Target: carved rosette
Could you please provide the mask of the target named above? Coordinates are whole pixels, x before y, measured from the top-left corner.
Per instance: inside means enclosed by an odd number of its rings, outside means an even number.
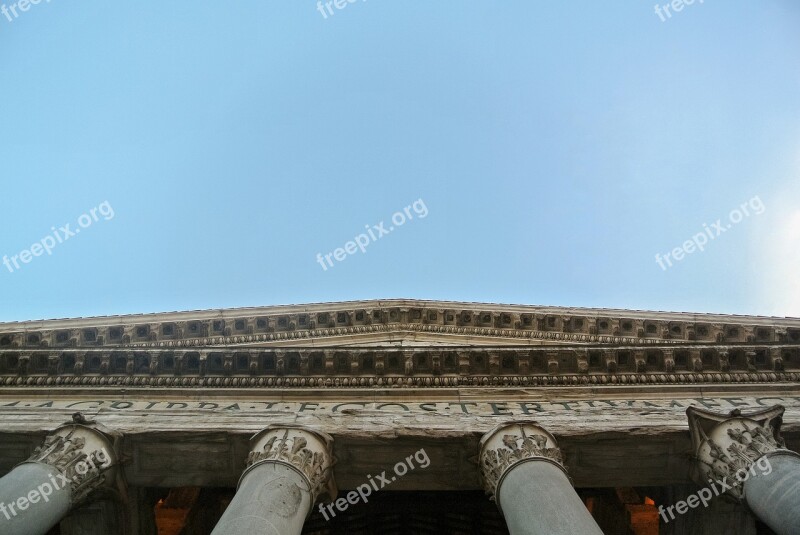
[[[333,438],[325,433],[312,430],[303,426],[285,426],[269,426],[251,438],[251,450],[247,459],[247,468],[241,478],[255,467],[264,463],[275,463],[289,466],[301,474],[307,481],[313,504],[322,494],[334,499],[337,492],[332,470],[334,462],[333,451]]]
[[[484,488],[491,500],[495,501],[497,496],[497,490],[506,474],[515,466],[521,463],[531,461],[543,461],[553,463],[566,472],[563,463],[563,457],[554,437],[548,432],[539,426],[529,422],[509,422],[498,426],[484,435],[480,442],[480,450],[479,459],[481,476]]]
[[[710,480],[714,482],[726,480],[731,486],[727,493],[738,500],[744,500],[743,481],[747,479],[746,473],[755,462],[763,456],[777,453],[781,454],[798,455],[785,448],[784,440],[779,435],[782,415],[785,410],[783,406],[777,405],[766,409],[744,415],[738,409],[722,415],[694,407],[687,408],[695,462],[692,478],[701,486],[708,486]]]
[[[66,477],[70,484],[72,505],[77,505],[84,501],[90,493],[100,488],[111,487],[116,484],[116,470],[118,460],[112,444],[106,435],[97,430],[82,424],[67,424],[58,428],[45,438],[43,444],[35,449],[30,458],[22,463],[42,463],[51,466]]]

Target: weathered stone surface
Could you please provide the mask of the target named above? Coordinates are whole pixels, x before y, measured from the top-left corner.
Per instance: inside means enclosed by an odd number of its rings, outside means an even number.
[[[0,436],[0,459],[7,468],[24,459],[41,437],[80,407],[88,417],[122,433],[121,452],[132,460],[125,468],[129,484],[144,486],[217,485],[234,487],[246,462],[249,438],[267,424],[301,424],[330,434],[334,439],[334,454],[339,460],[335,468],[337,481],[345,488],[361,483],[369,471],[395,463],[400,452],[412,453],[424,445],[433,460],[430,468],[398,481],[398,487],[435,490],[479,488],[476,458],[478,439],[500,422],[524,417],[551,429],[566,457],[570,475],[578,486],[612,485],[637,486],[688,482],[690,464],[687,453],[692,449],[684,410],[691,404],[729,409],[754,407],[780,402],[786,405],[783,433],[791,450],[800,443],[800,397],[797,387],[788,384],[783,391],[771,392],[768,398],[741,387],[739,392],[706,392],[687,389],[659,393],[648,400],[643,392],[611,389],[587,391],[574,390],[549,399],[532,389],[526,397],[517,391],[504,402],[499,392],[484,391],[483,397],[474,392],[433,391],[430,402],[422,401],[425,392],[376,393],[349,406],[339,395],[332,399],[329,393],[308,393],[310,401],[298,401],[298,393],[287,394],[288,401],[196,395],[167,410],[168,401],[160,401],[155,392],[146,397],[104,392],[104,398],[93,397],[86,402],[64,397],[54,400],[52,407],[40,407],[42,399],[0,397],[0,419],[6,424]],[[119,399],[133,404],[126,408],[110,408]],[[216,408],[197,409],[201,403],[216,403]],[[631,459],[636,459],[637,471],[629,470]],[[542,411],[531,410],[536,403]]]
[[[432,462],[428,469],[413,471],[395,483],[396,490],[479,490],[478,441],[499,423],[523,419],[545,427],[557,440],[576,487],[643,486],[661,487],[689,482],[691,443],[684,411],[691,405],[721,412],[762,408],[776,404],[785,406],[783,433],[788,449],[800,449],[800,319],[423,301],[401,299],[11,323],[0,325],[0,474],[26,458],[45,436],[77,411],[120,434],[118,448],[130,488],[193,486],[234,488],[246,466],[250,436],[269,425],[302,425],[330,435],[334,439],[335,477],[341,488],[352,488],[424,446]],[[153,528],[146,514],[134,513],[145,533]]]

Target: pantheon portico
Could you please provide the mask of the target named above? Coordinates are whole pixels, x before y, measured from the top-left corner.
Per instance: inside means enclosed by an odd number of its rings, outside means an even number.
[[[385,300],[0,323],[0,533],[41,535],[350,534],[744,534],[800,535],[800,319],[408,300]]]

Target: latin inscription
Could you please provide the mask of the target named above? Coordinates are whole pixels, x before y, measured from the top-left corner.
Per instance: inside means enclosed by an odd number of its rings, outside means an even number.
[[[589,400],[537,401],[460,402],[300,402],[249,400],[181,401],[90,399],[83,400],[65,399],[56,400],[38,399],[0,399],[0,411],[19,409],[154,413],[173,412],[274,413],[353,415],[379,412],[390,413],[407,413],[466,414],[480,416],[516,416],[579,412],[619,412],[629,410],[647,410],[657,412],[683,411],[693,405],[716,411],[728,411],[738,408],[762,408],[777,404],[800,409],[800,397],[771,397],[735,397],[640,400],[631,399],[619,400],[594,399]]]

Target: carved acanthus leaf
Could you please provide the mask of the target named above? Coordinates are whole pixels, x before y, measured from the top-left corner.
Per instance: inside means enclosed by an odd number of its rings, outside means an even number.
[[[312,504],[320,495],[325,494],[334,497],[336,492],[332,474],[332,466],[334,461],[332,453],[332,438],[325,434],[297,427],[284,427],[268,428],[256,435],[252,441],[252,451],[248,454],[247,464],[248,468],[263,462],[274,462],[292,466],[306,477],[312,497]]]
[[[708,480],[725,481],[731,486],[726,492],[731,496],[740,500],[744,499],[744,495],[742,482],[748,478],[747,472],[761,457],[780,451],[787,451],[783,439],[779,436],[781,416],[785,410],[782,406],[778,405],[745,415],[737,410],[728,415],[721,415],[693,407],[687,409],[697,465],[694,478],[699,485],[707,486]]]
[[[481,441],[480,462],[484,489],[491,499],[495,500],[498,486],[506,472],[519,463],[535,459],[546,460],[557,463],[563,470],[563,456],[556,444],[554,437],[537,425],[530,423],[510,423],[502,425],[485,435]]]
[[[51,466],[66,477],[70,484],[72,492],[72,504],[76,505],[84,501],[87,496],[95,490],[114,483],[116,459],[112,445],[102,433],[84,425],[68,424],[57,429],[45,438],[43,444],[35,449],[25,463],[42,463]]]

